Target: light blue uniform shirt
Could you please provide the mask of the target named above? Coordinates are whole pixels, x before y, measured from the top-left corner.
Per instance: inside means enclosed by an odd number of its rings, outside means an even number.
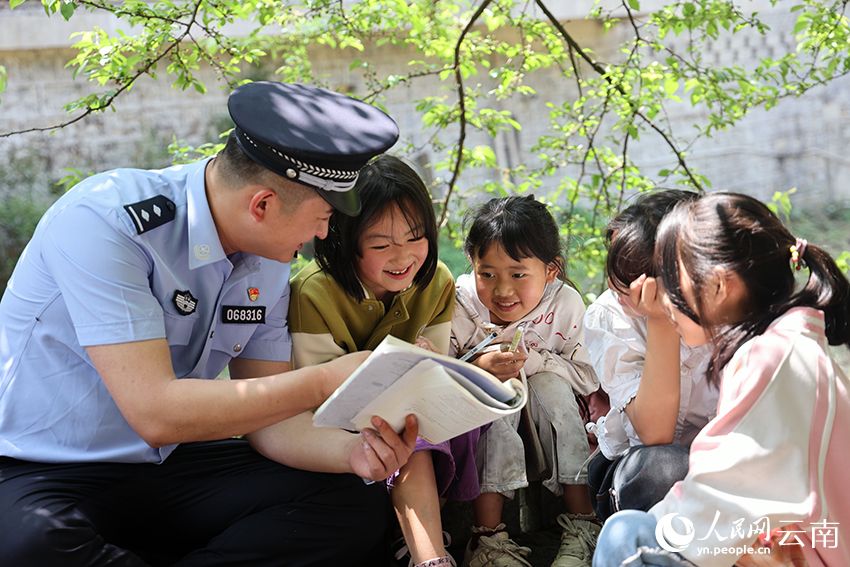
[[[154,449],[147,445],[125,421],[83,347],[167,338],[176,377],[215,378],[235,356],[270,361],[289,361],[292,344],[286,322],[289,297],[289,264],[241,253],[225,256],[206,199],[204,172],[207,161],[155,171],[120,169],[88,178],[59,199],[45,214],[19,261],[0,304],[0,455],[43,462],[162,462],[176,445]]]

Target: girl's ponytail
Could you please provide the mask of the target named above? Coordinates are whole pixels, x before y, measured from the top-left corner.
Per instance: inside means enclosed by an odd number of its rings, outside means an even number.
[[[794,250],[792,253],[792,265],[796,267],[802,264],[808,267],[810,274],[805,286],[793,297],[792,306],[809,306],[821,310],[825,317],[826,335],[831,345],[850,345],[850,283],[845,275],[841,272],[833,258],[821,248],[798,239],[795,247],[799,256],[797,262],[793,261]],[[802,251],[799,250],[802,243]]]
[[[659,228],[654,257],[657,272],[661,275],[667,294],[675,306],[687,305],[680,281],[679,264],[683,267],[692,284],[697,318],[706,327],[702,299],[719,266],[739,276],[747,291],[744,319],[722,328],[709,324],[707,328],[716,347],[708,369],[710,381],[717,381],[722,370],[734,354],[745,342],[763,333],[773,321],[793,307],[810,307],[824,312],[826,335],[831,345],[850,344],[850,283],[827,252],[792,235],[776,215],[757,199],[746,195],[731,193],[714,193],[692,202],[680,203],[662,222]],[[806,284],[799,290],[795,284],[794,273],[805,265],[811,271]]]

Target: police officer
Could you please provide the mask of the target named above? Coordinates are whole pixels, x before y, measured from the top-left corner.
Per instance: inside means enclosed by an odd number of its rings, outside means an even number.
[[[254,432],[318,406],[366,356],[359,352],[316,367],[291,371],[287,324],[289,262],[305,242],[325,236],[331,211],[357,215],[360,203],[353,187],[360,167],[397,141],[395,122],[375,107],[320,88],[257,81],[236,89],[227,103],[236,126],[221,153],[211,159],[157,171],[122,169],[92,176],[64,195],[47,211],[21,257],[0,304],[0,565],[291,565],[362,564],[381,540],[385,526],[385,488],[361,479],[381,480],[408,460],[416,438],[415,420],[400,437],[381,421],[358,437],[340,430],[340,457],[329,474],[302,471],[267,460],[236,436]],[[296,440],[279,439],[274,457],[281,462],[297,461],[306,449]],[[228,366],[231,380],[213,380]],[[290,442],[297,456],[287,458]]]

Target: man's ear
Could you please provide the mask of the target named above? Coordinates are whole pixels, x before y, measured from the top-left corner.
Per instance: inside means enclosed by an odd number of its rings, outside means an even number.
[[[262,221],[267,215],[273,202],[277,199],[277,195],[275,191],[266,187],[256,186],[249,200],[249,213],[252,219],[258,222]]]

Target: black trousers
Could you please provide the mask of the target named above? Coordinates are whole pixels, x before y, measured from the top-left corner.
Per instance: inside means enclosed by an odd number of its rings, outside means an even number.
[[[37,567],[176,565],[180,567],[230,565],[248,566],[379,565],[383,562],[390,507],[384,483],[368,485],[354,475],[312,473],[290,468],[268,460],[253,451],[243,439],[181,445],[163,464],[84,463],[80,464],[43,464],[0,457],[0,566]]]

